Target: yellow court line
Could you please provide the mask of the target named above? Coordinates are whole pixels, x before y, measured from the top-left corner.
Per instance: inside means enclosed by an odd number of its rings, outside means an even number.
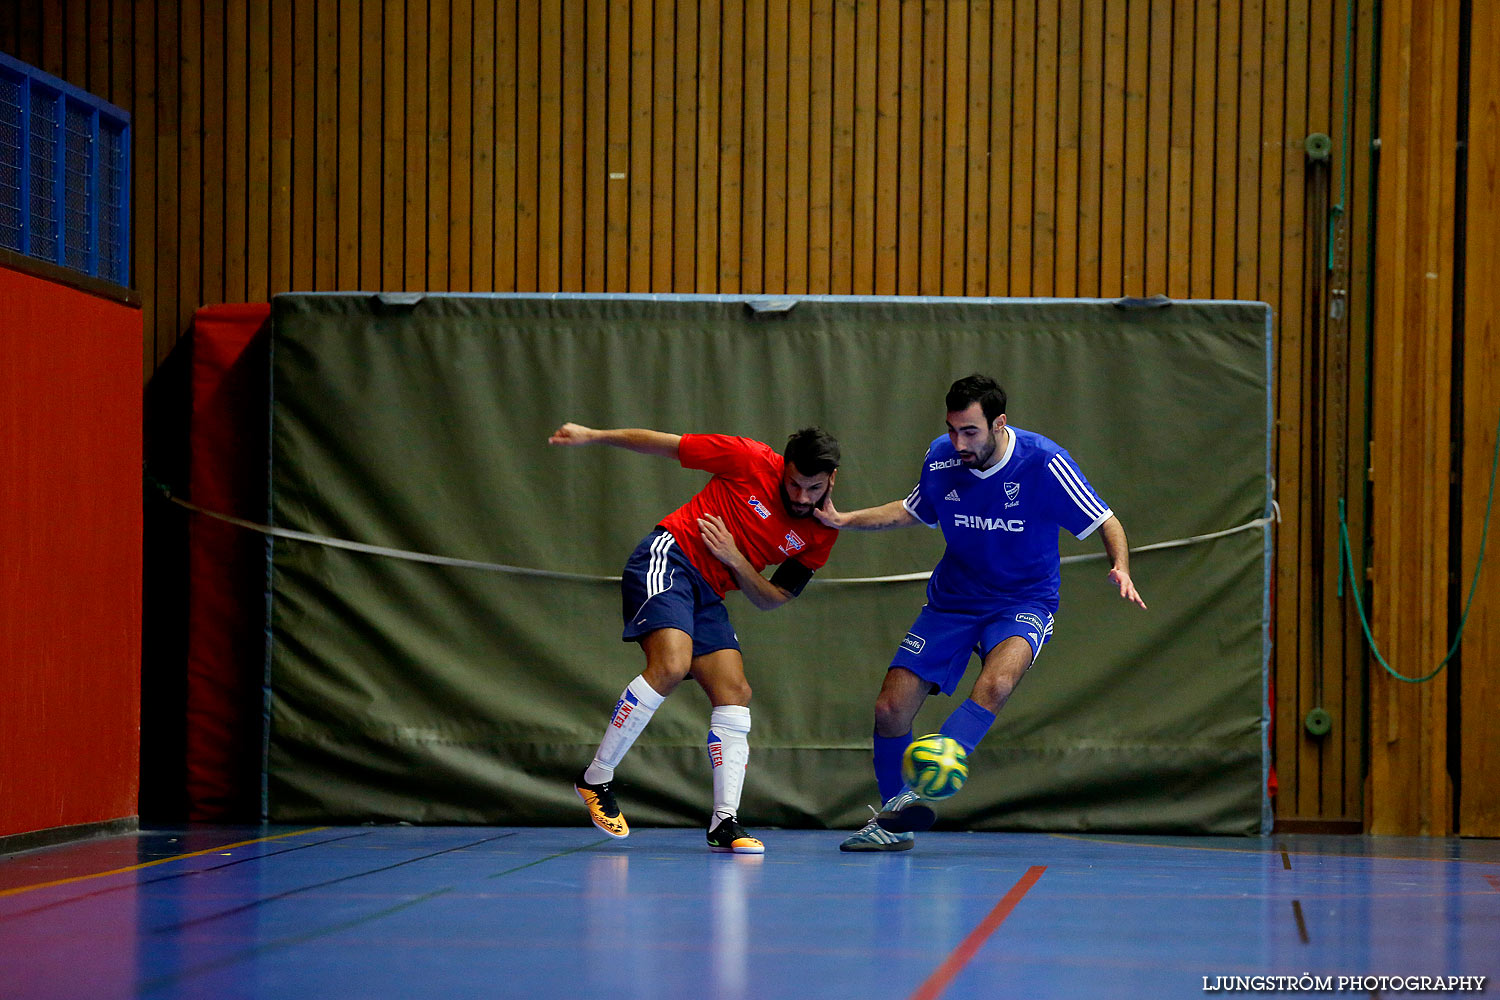
[[[315,832],[328,829],[326,825],[262,837],[219,846],[199,851],[176,855],[139,864],[91,874],[70,877],[46,882],[0,890],[0,898],[44,888],[64,885],[96,878],[136,871],[169,862],[193,857],[222,852],[229,849]]]

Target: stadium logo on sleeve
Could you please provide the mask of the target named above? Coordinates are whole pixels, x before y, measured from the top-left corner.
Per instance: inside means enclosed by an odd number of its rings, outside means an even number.
[[[963,464],[962,460],[958,458],[951,459],[929,463],[928,468],[929,471],[935,471],[947,468],[959,466]]]
[[[900,645],[914,653],[920,654],[925,646],[925,639],[913,633],[909,632],[901,641]]]
[[[771,515],[770,512],[762,502],[752,495],[748,498],[747,502],[749,505],[761,519],[769,519]]]

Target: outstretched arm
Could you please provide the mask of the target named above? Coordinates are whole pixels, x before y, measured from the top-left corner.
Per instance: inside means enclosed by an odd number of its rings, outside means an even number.
[[[923,523],[907,509],[901,499],[886,504],[845,513],[839,511],[834,507],[831,495],[821,508],[814,508],[813,514],[823,525],[840,530],[874,531]]]
[[[645,454],[678,459],[681,435],[640,428],[606,429],[595,429],[571,422],[564,424],[548,438],[548,444],[556,446],[577,446],[591,444],[603,444]]]
[[[1112,567],[1108,575],[1109,579],[1119,587],[1121,597],[1145,609],[1147,606],[1135,588],[1129,572],[1129,551],[1124,529],[1117,517],[1111,515],[1099,527],[1106,554],[1111,561]]]

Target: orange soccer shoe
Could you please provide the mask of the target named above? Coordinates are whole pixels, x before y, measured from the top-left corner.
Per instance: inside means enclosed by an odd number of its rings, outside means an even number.
[[[629,827],[616,802],[610,782],[591,784],[585,781],[582,772],[574,782],[575,791],[588,808],[591,820],[596,827],[611,837],[624,838],[629,835]]]

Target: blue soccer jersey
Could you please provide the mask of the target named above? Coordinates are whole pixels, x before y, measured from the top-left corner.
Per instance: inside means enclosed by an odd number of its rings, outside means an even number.
[[[938,610],[977,613],[1000,603],[1039,603],[1056,611],[1060,584],[1059,529],[1063,527],[1082,540],[1094,531],[1113,513],[1088,482],[1065,449],[1041,435],[1011,426],[1008,444],[996,464],[982,471],[965,466],[945,434],[931,442],[916,487],[903,503],[907,510],[929,527],[941,527],[947,547],[928,583],[928,604]]]

